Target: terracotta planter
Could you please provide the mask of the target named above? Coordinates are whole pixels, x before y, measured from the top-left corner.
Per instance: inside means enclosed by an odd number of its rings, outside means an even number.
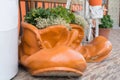
[[[78,51],[83,55],[87,62],[100,62],[107,58],[110,53],[112,49],[112,44],[109,42],[111,41],[109,41],[105,38],[101,36],[97,36],[99,37],[93,38],[95,39],[91,41],[91,42],[84,46],[78,46],[80,47],[76,50]]]
[[[102,4],[102,0],[89,0],[89,4],[92,6],[101,6]]]
[[[82,75],[83,72],[86,68],[86,62],[83,56],[78,52],[74,50],[67,46],[73,46],[71,47],[76,48],[82,40],[84,36],[83,36],[84,34],[83,29],[79,26],[77,29],[76,25],[72,24],[70,25],[73,25],[73,30],[69,31],[66,27],[59,25],[51,26],[47,28],[43,29],[40,30],[33,26],[33,25],[26,23],[22,23],[23,31],[22,42],[19,47],[20,60],[21,64],[22,64],[29,69],[30,73],[33,75],[38,75],[42,73],[51,72],[56,72],[56,71],[61,73],[62,72],[70,72],[75,73],[78,75]]]
[[[109,34],[111,29],[107,28],[108,29],[104,28],[99,28],[99,35],[102,36],[103,36],[108,39],[109,38]]]
[[[71,72],[76,74],[77,72],[77,75],[82,75],[83,72],[86,68],[86,61],[89,62],[98,62],[102,61],[106,58],[107,58],[112,48],[112,46],[110,42],[105,38],[101,36],[96,38],[91,42],[88,44],[84,46],[80,46],[80,44],[84,36],[84,32],[82,27],[78,25],[74,24],[71,24],[72,29],[70,32],[65,26],[59,25],[50,26],[44,29],[38,29],[34,26],[30,24],[23,22],[22,23],[23,31],[23,35],[21,41],[22,42],[19,47],[20,63],[29,69],[30,73],[33,75],[39,75],[43,73],[50,72],[56,72],[56,71],[60,73],[63,72]]]

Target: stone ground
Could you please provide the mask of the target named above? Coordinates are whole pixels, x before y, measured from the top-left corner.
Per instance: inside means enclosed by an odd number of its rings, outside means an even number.
[[[120,80],[120,29],[118,29],[114,30],[116,29],[112,30],[110,34],[110,38],[109,38],[113,45],[113,49],[110,55],[107,59],[100,63],[88,63],[88,66],[85,72],[84,71],[84,75],[80,77],[69,77],[71,76],[65,77],[32,77],[24,68],[20,67],[19,66],[19,71],[15,78],[11,79],[14,80]]]

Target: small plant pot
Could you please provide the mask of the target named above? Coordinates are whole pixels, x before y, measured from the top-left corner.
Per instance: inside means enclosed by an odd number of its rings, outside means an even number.
[[[108,39],[109,38],[109,34],[111,29],[107,28],[99,28],[99,35],[102,36],[103,36]]]
[[[102,0],[89,0],[89,4],[92,6],[97,6],[102,5]]]

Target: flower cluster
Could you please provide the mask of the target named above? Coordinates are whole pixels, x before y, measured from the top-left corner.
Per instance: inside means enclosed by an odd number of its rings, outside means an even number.
[[[81,26],[85,29],[88,27],[88,24],[86,20],[81,16],[77,14],[73,14],[75,15],[75,24],[77,24]]]
[[[51,17],[46,19],[44,18],[38,17],[40,18],[37,18],[35,19],[37,23],[36,22],[36,27],[40,29],[42,29],[48,27],[52,25],[63,25],[68,29],[70,30],[71,28],[68,22],[67,24],[66,22],[63,18],[59,17],[55,18]]]

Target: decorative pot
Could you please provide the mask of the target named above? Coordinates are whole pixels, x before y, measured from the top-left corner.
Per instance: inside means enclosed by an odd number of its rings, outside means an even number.
[[[112,46],[110,42],[105,38],[101,36],[98,37],[88,44],[84,46],[80,45],[81,42],[84,36],[84,32],[82,27],[78,25],[74,24],[70,24],[72,28],[72,29],[70,32],[65,26],[59,25],[50,26],[44,29],[38,29],[34,26],[30,24],[23,22],[22,21],[23,33],[21,40],[21,43],[19,47],[20,63],[29,69],[29,70],[32,75],[39,76],[43,73],[52,72],[60,72],[58,73],[65,72],[69,73],[67,72],[77,73],[77,75],[82,75],[83,72],[86,68],[86,61],[89,62],[98,62],[102,61],[106,58],[107,58],[112,48]]]
[[[87,62],[100,62],[107,58],[110,53],[112,49],[112,44],[109,42],[111,41],[109,41],[105,38],[103,36],[99,36],[95,38],[91,41],[91,42],[83,46],[79,46],[77,50],[79,52],[82,54]]]
[[[101,6],[102,4],[102,0],[89,0],[89,4],[92,6]]]
[[[38,29],[34,26],[30,24],[22,22],[23,31],[22,42],[19,47],[20,61],[24,66],[28,68],[31,74],[36,76],[39,75],[39,77],[41,73],[54,72],[67,72],[77,73],[77,75],[82,75],[83,72],[86,68],[86,62],[83,56],[78,52],[74,50],[67,46],[70,46],[74,48],[78,48],[76,47],[79,46],[84,36],[83,36],[84,34],[83,29],[80,27],[76,27],[75,24],[70,24],[73,25],[73,30],[70,31],[65,27],[61,25],[50,26],[50,27],[43,29]]]
[[[99,35],[102,36],[103,36],[108,39],[109,38],[109,34],[111,29],[107,28],[99,28]]]

